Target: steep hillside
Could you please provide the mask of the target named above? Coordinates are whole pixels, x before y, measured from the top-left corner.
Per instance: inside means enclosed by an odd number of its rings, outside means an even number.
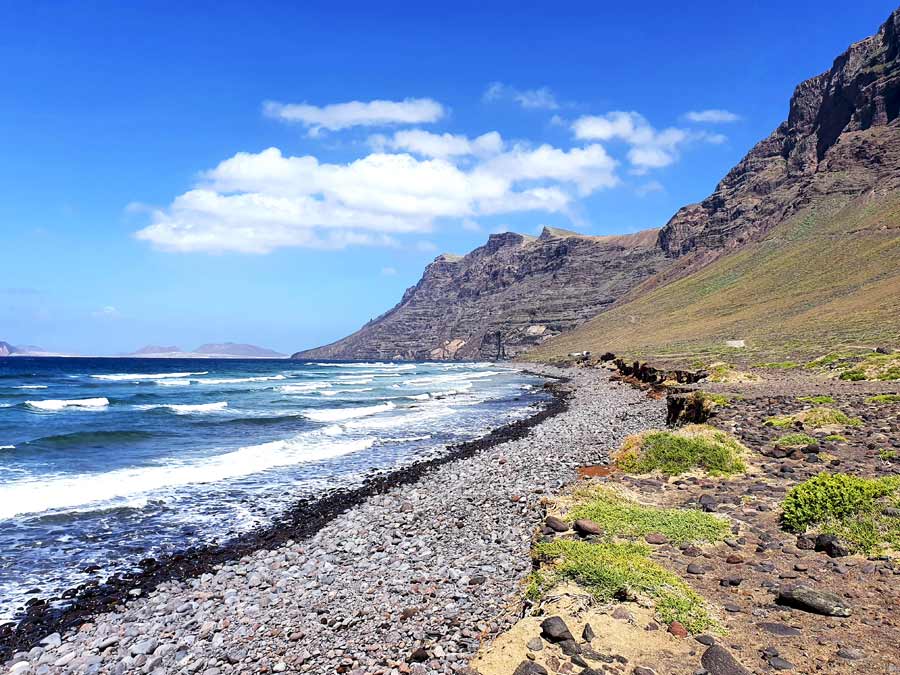
[[[788,119],[729,172],[707,200],[681,209],[660,232],[659,245],[677,262],[584,327],[537,350],[532,358],[555,358],[573,351],[621,351],[636,355],[679,356],[722,351],[725,339],[745,339],[750,351],[771,355],[820,351],[824,345],[896,343],[900,334],[900,43],[900,13],[898,9],[876,35],[851,46],[828,71],[799,85],[791,100]]]
[[[326,346],[293,354],[295,358],[363,359],[475,359],[509,357],[562,332],[574,328],[616,301],[621,295],[664,267],[668,262],[656,244],[657,230],[621,236],[603,237],[584,236],[564,230],[546,228],[538,238],[511,233],[491,235],[487,243],[465,256],[441,255],[427,267],[420,282],[406,292],[398,305],[350,336]]]

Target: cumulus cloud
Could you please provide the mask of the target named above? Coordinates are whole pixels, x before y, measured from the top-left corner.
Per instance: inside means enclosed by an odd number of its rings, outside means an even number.
[[[691,111],[685,114],[685,118],[689,121],[697,123],[728,123],[735,122],[741,119],[739,115],[724,109],[707,109],[698,111]]]
[[[370,137],[369,142],[377,150],[387,149],[405,151],[427,157],[440,158],[473,156],[482,156],[499,153],[503,148],[503,140],[498,132],[492,131],[472,139],[465,136],[446,133],[438,134],[419,129],[396,131],[391,137],[377,135]]]
[[[200,175],[197,186],[174,199],[167,208],[152,211],[150,224],[137,232],[136,236],[165,250],[264,253],[280,247],[341,248],[351,245],[397,246],[397,235],[431,232],[436,218],[472,218],[481,215],[527,211],[565,212],[575,197],[617,184],[614,161],[599,144],[565,151],[545,144],[534,149],[520,145],[479,160],[472,167],[463,167],[443,158],[419,159],[410,154],[376,152],[346,164],[323,163],[313,156],[286,156],[274,146],[258,153],[240,152]]]
[[[652,169],[657,169],[670,165],[677,160],[680,147],[691,141],[702,141],[718,144],[727,140],[720,134],[709,134],[705,132],[696,132],[674,127],[657,130],[639,113],[632,111],[614,111],[601,115],[588,115],[580,117],[573,122],[572,131],[577,139],[599,141],[622,141],[628,145],[627,157],[633,168],[633,173],[643,174]]]
[[[266,116],[286,122],[298,123],[306,127],[311,135],[316,135],[323,129],[334,131],[360,126],[386,126],[402,124],[418,124],[436,122],[445,115],[445,109],[440,103],[428,98],[414,99],[410,98],[402,101],[376,100],[366,102],[356,101],[318,106],[307,104],[287,104],[274,101],[264,102],[263,111]]]
[[[504,99],[512,100],[525,109],[538,109],[555,110],[560,107],[552,91],[546,87],[522,90],[499,82],[489,84],[482,97],[483,101],[492,102]]]

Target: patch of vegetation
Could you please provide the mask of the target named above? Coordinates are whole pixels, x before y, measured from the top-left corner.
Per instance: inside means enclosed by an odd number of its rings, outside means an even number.
[[[817,443],[816,439],[806,434],[800,433],[790,433],[778,439],[775,443],[776,447],[787,448],[792,448],[805,447],[818,444]]]
[[[722,394],[703,391],[697,391],[694,395],[705,401],[708,401],[717,406],[725,407],[728,406],[735,397],[729,394]]]
[[[801,402],[808,403],[816,405],[821,405],[833,403],[836,401],[832,396],[826,395],[816,395],[814,396],[809,396],[799,397],[797,400]]]
[[[715,383],[729,383],[756,382],[760,381],[760,377],[751,373],[737,370],[731,365],[723,362],[712,363],[708,367],[708,381]]]
[[[585,587],[600,601],[609,601],[617,597],[642,594],[654,600],[658,616],[665,624],[677,620],[692,634],[719,627],[706,609],[703,599],[679,577],[650,559],[650,547],[644,544],[629,542],[608,542],[596,543],[567,539],[557,539],[552,542],[537,544],[533,555],[549,564],[554,574],[561,578],[567,578]]]
[[[866,403],[873,404],[881,404],[900,403],[900,394],[882,394],[873,396],[866,399]]]
[[[896,450],[883,448],[879,450],[878,455],[879,458],[884,461],[892,461],[899,458],[900,454]]]
[[[852,418],[841,411],[831,407],[820,406],[789,415],[780,415],[767,418],[763,424],[777,428],[785,428],[793,426],[799,422],[804,428],[816,429],[835,425],[842,426],[857,427],[863,424],[859,418]]]
[[[767,362],[754,364],[753,367],[767,369],[793,369],[800,368],[801,364],[791,361],[782,361],[780,362]]]
[[[696,468],[702,469],[711,475],[730,475],[746,471],[746,465],[740,457],[747,451],[735,438],[724,432],[707,425],[688,425],[675,431],[650,431],[628,437],[615,457],[617,467],[628,473],[642,474],[659,471],[667,475],[678,475]]]
[[[540,570],[535,570],[526,577],[525,584],[525,597],[534,602],[538,602],[555,583],[555,579],[551,576],[546,574]]]
[[[811,369],[824,367],[832,365],[838,362],[846,360],[855,356],[851,353],[831,353],[819,357],[805,364],[805,367]]]
[[[866,355],[863,359],[854,364],[848,365],[847,369],[842,370],[839,375],[839,379],[853,381],[871,380],[886,381],[893,381],[900,380],[900,354],[884,354],[876,353]]]
[[[900,547],[900,518],[885,516],[882,512],[885,505],[882,500],[895,495],[900,488],[900,477],[863,478],[846,474],[832,474],[824,472],[790,489],[782,503],[782,523],[788,530],[801,533],[812,527],[822,532],[833,534],[847,541],[855,552],[871,554],[880,550],[885,546]]]
[[[847,442],[848,439],[844,436],[839,434],[831,434],[826,436],[824,440],[832,442]]]
[[[663,508],[642,505],[627,498],[608,488],[596,487],[577,493],[578,503],[568,514],[571,519],[586,518],[598,523],[608,536],[639,537],[651,533],[660,533],[676,544],[698,541],[714,542],[723,540],[731,530],[726,520],[698,510]]]

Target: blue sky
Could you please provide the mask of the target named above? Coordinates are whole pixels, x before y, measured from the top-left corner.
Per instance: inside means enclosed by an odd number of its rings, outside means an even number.
[[[431,10],[418,3],[135,2],[9,2],[0,2],[0,158],[0,267],[0,339],[74,353],[120,353],[151,343],[192,347],[207,341],[246,341],[288,352],[340,337],[392,306],[440,251],[468,252],[501,228],[534,234],[544,223],[600,235],[660,227],[680,206],[703,198],[746,151],[784,119],[794,85],[826,69],[849,44],[873,33],[895,7],[889,2],[634,3],[630,5],[517,3],[458,3]]]

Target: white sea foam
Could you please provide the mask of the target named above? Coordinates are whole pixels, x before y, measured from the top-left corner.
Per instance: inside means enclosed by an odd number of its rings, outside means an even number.
[[[431,434],[427,434],[423,435],[406,437],[398,437],[394,438],[390,437],[384,438],[379,441],[382,443],[398,443],[411,442],[430,439],[432,437]]]
[[[322,396],[337,396],[342,394],[353,393],[361,393],[375,390],[371,387],[363,387],[361,388],[352,388],[329,390],[323,390],[319,392]]]
[[[268,376],[256,376],[241,378],[216,378],[194,380],[194,382],[201,384],[219,385],[224,384],[238,384],[250,382],[276,381],[286,379],[285,375],[279,374],[278,375]]]
[[[186,462],[168,458],[158,466],[122,469],[107,472],[15,480],[0,485],[0,520],[23,514],[65,510],[87,510],[99,505],[116,506],[130,504],[140,495],[195,484],[211,483],[246,476],[279,467],[324,460],[370,448],[377,440],[373,437],[337,441],[319,431],[303,433],[293,438],[244,447],[212,457]]]
[[[333,385],[327,382],[309,382],[311,383],[293,384],[285,385],[278,387],[278,391],[285,393],[306,393],[329,388]]]
[[[489,371],[479,371],[467,373],[453,374],[444,374],[412,379],[403,381],[403,385],[412,386],[433,385],[454,382],[462,382],[470,380],[491,377],[501,374],[503,371]]]
[[[0,450],[4,450],[15,449],[15,446],[13,445],[0,445]]]
[[[175,379],[170,379],[156,380],[155,384],[163,386],[187,386],[191,384],[193,380],[187,379],[177,378]]]
[[[304,416],[312,420],[322,422],[333,422],[353,419],[373,415],[391,410],[396,407],[393,403],[387,402],[388,403],[370,406],[346,408],[332,408],[316,410],[311,410],[303,412]]]
[[[45,385],[20,385],[13,388],[20,389],[45,389],[48,387]]]
[[[374,381],[372,376],[339,376],[333,379],[338,382],[345,384],[370,384]]]
[[[431,393],[421,393],[423,394],[409,395],[404,398],[414,400],[427,400],[431,398]]]
[[[192,376],[206,375],[209,371],[201,371],[199,372],[159,373],[155,374],[111,374],[91,375],[92,378],[108,381],[129,381],[152,380],[159,380],[173,378],[184,378]]]
[[[107,407],[109,404],[108,398],[88,398],[86,399],[56,400],[26,401],[26,405],[35,409],[47,411],[59,411],[66,408],[91,409],[99,409]]]
[[[144,410],[161,409],[168,409],[179,414],[205,413],[223,411],[229,406],[227,401],[218,402],[203,404],[158,404],[136,405],[134,409]]]

